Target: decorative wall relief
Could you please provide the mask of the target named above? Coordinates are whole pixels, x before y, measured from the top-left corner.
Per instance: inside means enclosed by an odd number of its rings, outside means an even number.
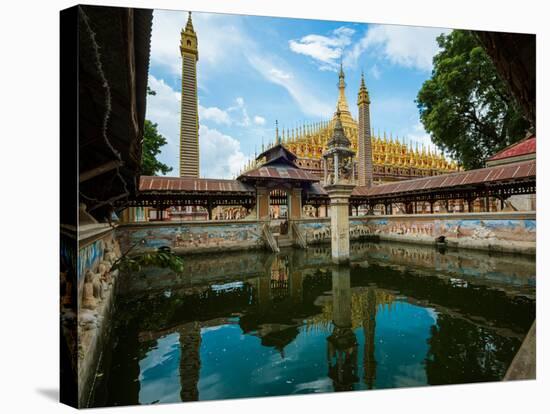
[[[139,252],[155,250],[161,247],[168,247],[173,250],[189,253],[211,250],[259,247],[263,246],[259,224],[255,222],[251,223],[241,223],[227,225],[213,224],[190,225],[177,223],[173,225],[124,226],[117,229],[117,236],[120,240],[123,251],[135,245],[132,251],[137,253]]]

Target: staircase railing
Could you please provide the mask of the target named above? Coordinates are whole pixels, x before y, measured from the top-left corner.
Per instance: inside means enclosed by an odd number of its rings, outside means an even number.
[[[278,253],[279,253],[280,250],[273,234],[268,223],[265,223],[262,227],[262,233],[264,237],[265,240],[273,252]]]
[[[294,236],[294,240],[298,245],[298,246],[302,248],[306,248],[307,247],[307,243],[305,238],[303,234],[295,222],[292,222],[291,227],[292,225],[292,231]]]

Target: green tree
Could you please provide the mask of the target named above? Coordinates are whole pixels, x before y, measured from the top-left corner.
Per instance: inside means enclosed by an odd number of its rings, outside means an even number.
[[[142,151],[141,174],[150,176],[157,175],[158,172],[165,174],[173,170],[171,169],[173,168],[157,160],[157,156],[161,152],[160,148],[166,144],[167,140],[157,131],[158,125],[148,120],[145,120],[144,129],[144,133]],[[157,93],[148,86],[147,89],[147,94],[154,97]]]
[[[431,136],[434,143],[468,169],[483,167],[485,159],[506,146],[524,137],[529,124],[523,117],[518,106],[497,73],[492,62],[477,40],[473,31],[455,30],[447,35],[440,35],[437,40],[441,50],[433,59],[434,66],[431,78],[425,81],[418,94],[416,102],[420,112],[420,117],[425,129]]]
[[[157,156],[162,151],[159,149],[167,143],[167,139],[159,133],[157,129],[157,124],[145,119],[142,153],[141,174],[144,175],[157,175],[158,172],[165,174],[173,170],[171,169],[173,168],[157,160]]]

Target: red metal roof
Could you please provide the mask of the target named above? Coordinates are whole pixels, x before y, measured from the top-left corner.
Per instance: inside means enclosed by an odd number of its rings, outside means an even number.
[[[302,181],[308,181],[312,182],[319,181],[319,178],[306,170],[295,167],[283,165],[270,165],[266,166],[262,166],[246,172],[242,174],[239,178],[248,178],[271,179],[293,180]]]
[[[386,184],[376,185],[370,188],[359,186],[353,190],[352,196],[361,196],[372,197],[390,195],[394,195],[400,193],[418,192],[436,190],[441,190],[445,188],[494,183],[508,181],[522,180],[536,177],[536,160],[515,163],[454,173],[390,183]]]
[[[208,192],[212,193],[221,192],[229,192],[254,193],[254,188],[239,181],[235,180],[213,179],[186,177],[169,177],[147,176],[140,177],[140,184],[139,189],[143,192],[155,191],[168,192]]]
[[[520,141],[509,146],[498,152],[494,155],[487,160],[489,161],[494,161],[507,158],[520,156],[529,154],[536,153],[536,136],[532,135]]]

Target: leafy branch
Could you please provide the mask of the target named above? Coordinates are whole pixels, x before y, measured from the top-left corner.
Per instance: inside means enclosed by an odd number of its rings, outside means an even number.
[[[139,272],[144,267],[150,267],[152,266],[164,268],[168,268],[177,273],[183,272],[183,259],[169,250],[169,248],[159,248],[158,251],[139,254],[130,256],[129,253],[139,244],[144,244],[145,240],[140,240],[134,244],[118,259],[113,263],[112,268],[114,270],[119,269],[120,271],[135,272]]]

